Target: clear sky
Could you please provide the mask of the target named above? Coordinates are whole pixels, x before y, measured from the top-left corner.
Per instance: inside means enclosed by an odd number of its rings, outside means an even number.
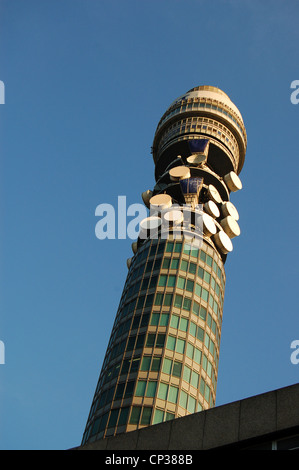
[[[0,340],[5,344],[5,364],[0,365],[0,449],[67,449],[80,444],[91,403],[127,272],[126,259],[132,255],[131,240],[99,240],[95,235],[95,208],[102,203],[117,204],[118,195],[126,196],[128,205],[141,202],[140,193],[154,186],[154,167],[150,151],[157,123],[169,104],[192,87],[204,84],[218,86],[227,93],[242,113],[248,135],[248,148],[242,175],[243,189],[231,197],[240,214],[241,236],[234,241],[234,250],[226,263],[227,281],[224,307],[216,406],[293,384],[298,382],[299,366],[291,362],[291,341],[299,339],[298,302],[298,235],[299,105],[291,104],[291,82],[298,80],[299,2],[289,0],[149,0],[0,0],[0,79],[5,85],[5,104],[0,104],[0,287]]]

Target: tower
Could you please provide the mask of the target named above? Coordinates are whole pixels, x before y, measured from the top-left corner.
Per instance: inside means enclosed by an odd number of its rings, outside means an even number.
[[[128,261],[128,273],[83,437],[82,444],[200,411],[215,406],[225,281],[224,265],[228,254],[233,248],[232,239],[240,234],[238,211],[230,200],[230,195],[243,187],[238,175],[244,163],[247,141],[246,132],[240,112],[224,92],[213,86],[200,86],[192,89],[172,103],[160,120],[155,133],[152,150],[155,167],[155,187],[142,193],[143,202],[150,210],[150,215],[140,223],[139,239],[132,244],[133,255]]]

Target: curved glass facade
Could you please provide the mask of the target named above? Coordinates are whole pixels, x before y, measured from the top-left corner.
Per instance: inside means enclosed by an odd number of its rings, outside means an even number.
[[[201,248],[190,248],[190,244],[182,239],[166,240],[154,239],[147,241],[135,257],[128,274],[91,409],[84,436],[83,441],[98,439],[181,416],[214,406],[215,402],[225,280],[222,258],[205,242]]]

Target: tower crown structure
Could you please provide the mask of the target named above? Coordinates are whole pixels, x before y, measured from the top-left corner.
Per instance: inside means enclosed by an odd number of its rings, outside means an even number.
[[[200,86],[192,89],[174,101],[161,118],[155,133],[152,150],[155,167],[155,186],[142,194],[143,201],[151,214],[141,222],[138,240],[132,244],[133,256],[127,260],[128,273],[83,437],[82,444],[200,411],[215,406],[225,283],[226,278],[224,267],[227,255],[233,250],[232,240],[240,234],[238,210],[230,201],[230,194],[241,189],[242,185],[239,175],[244,163],[247,141],[246,130],[239,110],[221,89],[210,86]]]

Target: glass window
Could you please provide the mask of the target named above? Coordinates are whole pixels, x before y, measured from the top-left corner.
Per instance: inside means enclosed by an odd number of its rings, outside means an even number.
[[[148,334],[147,338],[146,347],[154,347],[155,338],[155,334]]]
[[[194,350],[194,346],[190,343],[187,343],[186,353],[187,357],[190,357],[188,358],[193,359]]]
[[[176,342],[176,338],[172,336],[169,335],[167,341],[167,343],[166,348],[171,350],[174,351]]]
[[[169,411],[166,411],[165,420],[166,421],[170,421],[175,418],[173,417],[175,416],[174,413],[169,413]]]
[[[122,383],[118,385],[117,388],[115,396],[115,400],[121,399],[123,395],[125,387],[125,383]]]
[[[168,324],[169,318],[169,314],[165,313],[162,313],[160,319],[160,326],[167,326]]]
[[[121,426],[126,424],[127,422],[129,410],[131,408],[127,407],[124,407],[126,408],[121,408],[120,416],[119,417],[118,426]]]
[[[119,409],[113,409],[111,412],[108,425],[108,428],[113,427],[117,426],[116,425],[119,412]]]
[[[152,411],[152,408],[148,407],[145,407],[143,410],[141,420],[141,425],[149,425],[150,423]]]
[[[184,278],[180,277],[178,277],[177,286],[178,288],[182,289],[186,288],[185,287],[186,280]]]
[[[131,372],[136,372],[138,369],[140,361],[140,358],[134,358],[133,360],[132,358],[132,363],[130,372],[133,373]]]
[[[149,371],[150,366],[151,358],[150,356],[144,356],[142,361],[141,368],[142,371]]]
[[[190,262],[189,267],[189,272],[192,274],[196,274],[196,269],[197,267],[195,263]]]
[[[188,326],[188,320],[184,318],[181,318],[180,321],[179,328],[182,332],[183,331],[187,332]]]
[[[196,335],[196,331],[197,327],[195,323],[194,322],[190,322],[190,326],[189,333],[193,336],[195,337]]]
[[[172,242],[168,241],[167,243],[165,252],[171,253],[173,251],[174,243],[175,242]]]
[[[154,299],[154,294],[149,294],[151,295],[147,295],[145,306],[146,307],[151,307]]]
[[[171,269],[173,269],[177,270],[179,265],[179,260],[178,258],[174,258],[171,263]]]
[[[203,300],[207,302],[208,300],[208,291],[206,289],[202,288],[202,292],[201,296]]]
[[[133,394],[135,383],[135,381],[129,381],[127,384],[125,393],[124,398],[128,398],[132,396]]]
[[[184,367],[183,378],[186,382],[190,383],[191,371],[191,369],[187,366],[185,365]]]
[[[148,384],[146,392],[146,396],[149,397],[154,397],[156,392],[157,382],[155,381],[149,381]]]
[[[150,324],[153,325],[157,326],[159,323],[159,319],[160,315],[157,313],[152,313],[151,320]]]
[[[174,307],[182,308],[180,307],[182,307],[183,297],[183,296],[176,294],[175,296]]]
[[[154,421],[153,419],[153,424],[157,424],[163,422],[164,416],[164,411],[160,410],[161,409],[156,409],[155,412]]]
[[[183,305],[183,309],[189,311],[190,311],[191,307],[191,299],[185,297],[184,300]]]
[[[201,362],[201,354],[202,354],[200,350],[197,348],[195,348],[194,353],[194,361],[198,364],[202,363]]]
[[[141,407],[136,407],[135,405],[132,409],[130,420],[130,424],[136,424],[136,426],[139,422],[141,411]]]
[[[206,253],[205,252],[201,250],[200,253],[200,259],[204,262],[206,262]]]
[[[179,320],[179,316],[175,315],[172,315],[171,318],[170,326],[176,329],[178,328]]]
[[[152,361],[151,371],[156,372],[158,372],[160,370],[161,358],[159,357],[154,357]]]
[[[191,376],[191,385],[196,388],[198,387],[199,379],[199,375],[194,371],[192,371]]]
[[[189,396],[188,401],[188,408],[187,408],[190,413],[194,413],[195,412],[196,402],[195,398],[194,398],[191,396]]]
[[[168,401],[172,403],[176,403],[177,402],[178,394],[178,388],[170,385],[169,388]]]
[[[194,286],[194,281],[188,279],[187,282],[186,286],[186,290],[190,292],[193,292]]]
[[[212,267],[212,263],[213,261],[211,257],[212,256],[206,255],[206,262],[208,266]]]
[[[186,392],[182,390],[181,390],[180,394],[180,398],[179,402],[180,406],[181,406],[186,409],[187,407],[187,402],[188,396]]]
[[[138,380],[135,395],[138,396],[144,396],[145,394],[146,384],[147,382],[142,380]]]
[[[207,311],[202,305],[200,308],[200,318],[203,318],[201,319],[206,320]]]
[[[180,269],[183,271],[187,272],[188,268],[188,262],[186,260],[182,260],[181,263]]]
[[[172,365],[172,361],[170,359],[166,358],[165,357],[163,364],[163,372],[167,374],[171,375]]]
[[[196,336],[199,340],[203,342],[204,336],[204,330],[202,328],[198,327],[197,329],[197,333]]]
[[[204,269],[202,267],[198,267],[198,276],[203,279],[204,275]]]
[[[179,353],[183,354],[184,352],[185,345],[185,341],[179,338],[178,337],[176,344],[176,351]]]
[[[160,306],[162,305],[163,295],[162,293],[157,293],[156,295],[155,304],[156,306]]]
[[[161,382],[159,387],[158,398],[165,400],[167,399],[168,387],[168,385],[164,383]]]
[[[176,276],[174,275],[169,275],[168,277],[167,286],[170,287],[174,287],[176,282]]]
[[[164,347],[165,339],[165,334],[159,334],[157,335],[156,346],[158,348],[162,348]]]
[[[145,334],[139,334],[137,340],[136,345],[136,349],[144,347],[143,346],[145,338]]]
[[[168,269],[170,265],[170,258],[164,258],[162,266],[163,269]]]
[[[180,377],[181,376],[182,364],[182,363],[175,361],[174,360],[173,367],[172,375],[176,377]]]
[[[158,285],[161,286],[166,286],[167,279],[167,275],[160,275],[159,280],[159,281]]]
[[[175,245],[175,251],[176,253],[180,253],[182,248],[182,243],[180,242],[176,242]]]
[[[171,306],[173,294],[165,294],[164,301],[163,305],[166,306]]]
[[[199,316],[200,304],[195,301],[193,301],[193,304],[192,311],[195,315]]]

